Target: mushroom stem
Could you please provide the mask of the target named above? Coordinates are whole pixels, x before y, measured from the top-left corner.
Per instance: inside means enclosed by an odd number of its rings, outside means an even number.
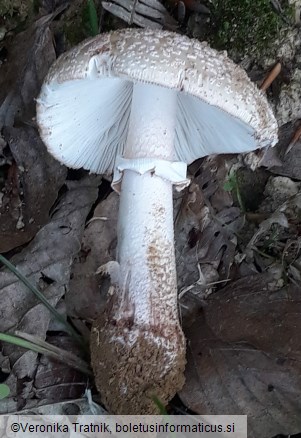
[[[128,136],[124,156],[131,165],[123,171],[119,211],[117,259],[118,267],[111,276],[112,285],[114,290],[104,320],[95,322],[91,343],[96,342],[101,350],[101,354],[96,350],[92,351],[92,362],[98,365],[93,367],[97,372],[96,380],[106,405],[113,413],[124,414],[155,414],[157,409],[151,397],[156,396],[165,404],[184,384],[185,348],[185,339],[178,320],[176,266],[174,244],[172,182],[156,175],[156,170],[149,169],[141,174],[138,169],[142,162],[147,163],[146,157],[152,157],[163,165],[163,174],[169,163],[165,160],[172,160],[174,155],[173,149],[176,99],[176,95],[173,91],[149,85],[134,85]]]
[[[173,235],[172,192],[172,183],[148,172],[142,175],[126,169],[122,182],[119,216],[117,269],[111,271],[112,293],[105,315],[96,320],[92,331],[91,344],[97,347],[92,349],[92,361],[96,375],[96,381],[104,403],[111,413],[123,415],[154,414],[159,413],[152,397],[156,396],[163,403],[167,403],[184,384],[185,351],[185,339],[178,319],[176,270]]]
[[[177,92],[176,90],[143,83],[138,83],[133,86],[132,102],[128,133],[124,153],[124,157],[129,159],[146,158],[157,158],[165,160],[174,160],[176,155],[174,148],[176,118],[177,102]]]
[[[177,297],[176,268],[174,250],[173,209],[172,198],[172,182],[157,176],[151,171],[141,174],[136,170],[124,170],[120,197],[117,259],[120,266],[120,290],[127,282],[128,293],[128,299],[134,307],[134,320],[136,324],[155,326],[165,330],[167,326],[178,325],[177,308]],[[133,162],[149,157],[165,160],[172,160],[174,156],[174,138],[176,117],[177,95],[175,91],[167,88],[162,88],[149,84],[138,83],[134,85],[128,135],[124,153],[125,157]]]
[[[124,170],[122,180],[119,212],[118,241],[117,259],[120,266],[120,280],[119,289],[123,288],[126,281],[128,290],[128,299],[135,308],[135,324],[162,326],[178,324],[177,311],[177,297],[176,268],[174,250],[172,183],[166,179],[157,176],[154,170],[141,174],[136,170]],[[174,156],[174,140],[177,100],[176,92],[167,88],[162,88],[149,84],[134,84],[128,134],[124,154],[125,158],[129,159],[133,163],[147,157],[164,160],[172,160]]]
[[[118,239],[118,260],[120,267],[120,281],[127,283],[127,296],[134,309],[134,320],[137,325],[144,325],[155,326],[163,332],[171,330],[173,326],[178,325],[176,269],[174,250],[172,191],[172,183],[154,175],[149,172],[143,175],[130,171],[124,171],[120,201]],[[125,287],[124,283],[120,283],[120,288]]]

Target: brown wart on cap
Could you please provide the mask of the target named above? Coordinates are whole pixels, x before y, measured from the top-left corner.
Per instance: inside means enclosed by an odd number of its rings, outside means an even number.
[[[112,291],[106,311],[94,324],[91,337],[91,352],[97,387],[111,412],[121,414],[150,414],[158,411],[151,397],[157,396],[164,404],[182,387],[185,362],[185,339],[178,319],[176,269],[174,249],[172,186],[180,190],[190,182],[186,178],[186,166],[196,159],[210,154],[247,152],[260,147],[274,145],[277,140],[277,125],[266,98],[248,78],[245,72],[228,59],[225,53],[218,53],[205,44],[171,32],[154,30],[125,29],[120,31],[104,34],[83,43],[58,59],[51,69],[42,88],[37,107],[37,115],[41,136],[51,153],[69,167],[78,168],[82,167],[96,173],[114,173],[113,186],[120,191],[117,260],[103,268],[111,275]]]

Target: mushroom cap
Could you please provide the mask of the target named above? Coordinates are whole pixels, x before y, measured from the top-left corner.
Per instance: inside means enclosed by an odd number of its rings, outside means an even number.
[[[128,129],[133,85],[138,82],[155,84],[178,91],[175,136],[175,158],[188,164],[196,159],[211,154],[248,152],[259,147],[273,146],[277,141],[277,123],[265,96],[250,80],[244,70],[229,59],[225,52],[218,52],[204,43],[173,32],[147,29],[124,29],[119,31],[103,34],[88,40],[61,56],[52,66],[42,87],[37,106],[37,118],[41,136],[51,154],[71,168],[84,168],[96,173],[111,173],[114,167],[115,157],[123,153]]]

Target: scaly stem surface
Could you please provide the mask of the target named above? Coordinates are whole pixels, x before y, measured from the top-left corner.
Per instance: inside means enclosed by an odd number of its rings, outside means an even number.
[[[92,351],[92,360],[96,376],[96,381],[105,403],[114,414],[149,414],[156,413],[156,407],[151,397],[155,396],[165,403],[180,389],[184,381],[183,373],[185,364],[185,339],[179,323],[177,305],[176,265],[175,261],[172,194],[172,183],[151,171],[141,174],[137,170],[124,170],[121,188],[118,227],[118,240],[117,255],[118,269],[112,277],[113,292],[105,316],[96,322],[92,334]],[[173,146],[176,104],[176,93],[171,90],[143,84],[134,86],[132,108],[129,126],[128,139],[123,158],[132,160],[145,159],[173,160],[174,156]]]

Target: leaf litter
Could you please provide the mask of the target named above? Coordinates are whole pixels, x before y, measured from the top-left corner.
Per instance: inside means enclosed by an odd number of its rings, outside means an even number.
[[[266,438],[274,436],[279,433],[299,433],[301,426],[300,390],[301,386],[300,360],[301,356],[300,345],[300,314],[301,310],[300,289],[292,285],[275,291],[267,289],[266,285],[271,279],[271,274],[258,274],[240,279],[208,299],[205,306],[191,325],[187,327],[186,333],[190,342],[188,350],[188,363],[186,369],[186,384],[179,395],[187,407],[200,414],[248,414],[248,436],[251,438],[260,436]]]
[[[247,412],[251,418],[250,436],[271,437],[274,433],[300,433],[300,346],[299,337],[301,264],[300,221],[300,143],[298,139],[288,151],[297,123],[293,119],[280,129],[280,140],[276,148],[265,156],[260,153],[231,157],[210,157],[194,163],[190,166],[191,185],[183,192],[174,194],[175,233],[180,313],[189,343],[186,383],[180,395],[186,406],[201,414]],[[108,278],[95,273],[100,266],[115,259],[118,196],[114,193],[96,203],[101,180],[77,174],[76,181],[66,180],[67,170],[48,155],[37,134],[34,117],[34,102],[45,74],[58,53],[70,44],[72,14],[85,4],[79,0],[67,9],[40,18],[23,33],[7,34],[2,45],[8,54],[0,66],[0,118],[1,124],[0,149],[0,252],[6,252],[11,261],[25,274],[64,315],[68,315],[83,335],[88,336],[90,324],[104,306],[109,283]],[[0,412],[12,412],[45,404],[60,405],[60,400],[76,399],[82,395],[88,379],[80,373],[46,356],[2,343],[0,362],[11,392],[8,398],[0,401]],[[33,295],[10,273],[2,269],[0,275],[0,291],[2,298],[0,329],[4,332],[24,332],[82,356],[81,352]],[[281,114],[281,95],[295,102],[294,87],[289,88],[277,78],[278,86],[276,111],[280,121],[289,113]],[[41,13],[52,13],[58,7],[68,8],[68,2],[41,1]],[[240,177],[247,165],[252,168],[252,183],[243,184]],[[249,199],[257,182],[258,196],[250,209],[245,201]],[[258,164],[266,165],[267,177],[259,178]],[[124,8],[124,21],[133,20],[134,12]],[[171,10],[168,6],[158,21],[160,26]],[[119,1],[102,2],[105,11],[107,4],[124,7]],[[99,27],[107,28],[103,14]],[[122,19],[111,26],[124,26]],[[61,12],[63,19],[52,21]],[[261,74],[257,79],[261,83],[265,75]],[[158,19],[151,15],[147,18],[152,21]]]
[[[35,128],[33,119],[35,114],[35,100],[43,80],[50,66],[55,58],[55,53],[49,23],[54,15],[49,15],[40,19],[27,30],[17,35],[15,39],[6,43],[9,56],[1,66],[0,85],[0,131],[1,146],[0,151],[0,160],[2,172],[0,174],[0,252],[6,252],[31,240],[37,232],[49,219],[49,212],[66,177],[66,169],[48,154]]]
[[[142,27],[151,27],[155,29],[161,29],[163,26],[168,29],[174,29],[178,26],[176,20],[171,16],[163,5],[159,0],[114,0],[112,1],[102,1],[102,7],[107,11],[117,16],[129,25],[135,24]]]
[[[50,303],[55,306],[64,296],[69,284],[72,262],[79,249],[86,218],[97,196],[98,190],[99,178],[91,177],[84,180],[67,182],[66,193],[61,197],[51,215],[51,221],[38,232],[32,241],[24,250],[12,257],[12,261],[16,266],[34,285],[38,286]],[[20,281],[11,273],[3,269],[0,276],[1,310],[0,331],[13,333],[17,330],[45,339],[52,318],[49,312]],[[10,374],[8,378],[12,400],[21,394],[20,400],[15,403],[15,409],[24,403],[26,407],[27,400],[22,398],[22,394],[20,390],[20,380],[37,378],[36,369],[40,362],[37,354],[8,344],[2,344],[2,350],[3,360],[9,358]],[[78,387],[73,375],[66,388],[69,392],[73,390],[72,382]],[[29,400],[35,396],[35,380],[32,380],[33,389]],[[49,368],[55,367],[50,360],[46,359]],[[54,364],[56,368],[65,369],[65,365]],[[47,391],[45,386],[43,402],[47,399]],[[79,394],[86,384],[86,379],[79,390]],[[42,392],[40,387],[38,392]]]
[[[108,279],[96,274],[97,269],[111,260],[115,260],[115,252],[117,240],[117,217],[119,197],[114,191],[108,197],[96,206],[93,216],[86,225],[81,243],[81,248],[74,260],[71,273],[71,277],[68,290],[65,299],[69,314],[75,318],[83,319],[89,322],[93,321],[104,306],[107,299],[106,293],[109,283]]]

